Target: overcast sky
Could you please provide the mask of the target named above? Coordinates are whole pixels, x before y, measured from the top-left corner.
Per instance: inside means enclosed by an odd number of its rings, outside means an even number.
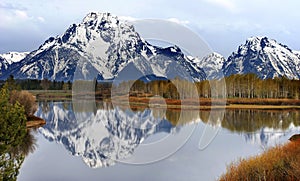
[[[37,1],[13,0],[0,0],[0,53],[4,53],[10,51],[31,51],[38,48],[48,37],[52,36],[61,35],[73,23],[79,23],[87,13],[92,11],[105,12],[110,12],[119,16],[127,16],[142,19],[170,19],[178,21],[188,27],[195,32],[207,42],[213,50],[224,55],[226,57],[248,38],[252,36],[266,36],[287,45],[291,48],[296,50],[300,50],[300,13],[299,9],[300,5],[300,1],[294,0],[242,0],[192,0],[188,1],[178,0],[116,0],[101,1],[97,0],[87,0],[83,1],[67,0],[41,0]]]

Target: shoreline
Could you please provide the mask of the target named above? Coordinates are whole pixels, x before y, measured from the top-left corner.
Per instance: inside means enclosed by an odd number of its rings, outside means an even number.
[[[117,96],[113,97],[115,103],[116,101],[119,106],[125,106],[129,104],[131,108],[156,108],[183,109],[192,110],[199,109],[197,110],[224,109],[246,109],[269,110],[273,110],[300,109],[300,99],[294,99],[280,98],[276,99],[264,98],[229,98],[225,99],[217,98],[206,98],[192,99],[190,98],[181,100],[175,99],[166,99],[159,97],[151,96],[153,97],[141,97],[124,95],[122,96]],[[33,93],[36,97],[38,101],[72,101],[72,91],[29,91],[29,92]],[[101,96],[91,94],[89,98],[93,101],[94,100],[97,102],[111,102],[111,98],[108,96],[102,99]],[[81,98],[85,100],[89,100],[85,97]],[[78,95],[79,100],[82,95]]]
[[[145,98],[129,97],[129,100],[124,99],[124,97],[118,97],[116,99],[120,105],[124,105],[125,101],[129,102],[130,107],[137,108],[145,108],[149,107],[154,108],[163,108],[176,109],[199,110],[207,110],[230,109],[247,109],[252,110],[250,109],[261,110],[289,110],[287,109],[294,110],[300,110],[300,100],[292,99],[239,99],[235,98],[225,99],[216,99],[200,98],[199,100],[191,99],[177,100],[169,99],[165,99],[162,104],[162,98]],[[149,106],[149,101],[151,103]]]
[[[27,121],[26,123],[26,127],[27,129],[32,128],[37,128],[45,125],[46,123],[46,121],[41,118],[34,116],[29,116]]]
[[[211,110],[230,109],[240,109],[259,110],[300,110],[300,106],[288,105],[264,105],[244,104],[235,104],[220,106],[222,105],[210,106],[200,106],[180,105],[161,105],[149,106],[146,104],[142,104],[133,102],[129,102],[131,108],[139,109],[137,108],[151,108],[158,109],[163,108],[174,109],[193,110]],[[124,106],[126,105],[121,103],[117,105]]]

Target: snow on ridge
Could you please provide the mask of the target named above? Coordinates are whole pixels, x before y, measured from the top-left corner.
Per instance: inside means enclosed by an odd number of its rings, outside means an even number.
[[[9,53],[0,54],[0,57],[4,58],[9,64],[15,63],[20,61],[26,57],[29,53],[30,52],[7,52]]]

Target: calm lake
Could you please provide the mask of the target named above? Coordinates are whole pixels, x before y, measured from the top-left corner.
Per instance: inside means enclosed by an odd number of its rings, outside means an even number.
[[[300,110],[226,110],[223,117],[219,110],[213,111],[186,111],[155,109],[134,110],[124,107],[113,106],[109,103],[87,104],[83,102],[40,102],[36,115],[46,120],[47,124],[32,133],[36,139],[36,150],[27,156],[21,167],[18,179],[23,181],[52,180],[176,180],[215,180],[226,171],[226,166],[233,161],[261,153],[266,149],[275,145],[287,142],[289,137],[300,132]]]

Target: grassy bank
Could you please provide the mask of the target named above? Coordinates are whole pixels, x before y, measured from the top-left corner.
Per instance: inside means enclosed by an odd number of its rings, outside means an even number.
[[[249,99],[240,99],[236,98],[224,99],[207,99],[209,98],[191,99],[178,100],[170,99],[164,99],[163,102],[161,98],[149,97],[151,98],[141,97],[129,97],[130,106],[132,107],[139,108],[137,107],[144,108],[149,107],[149,103],[156,107],[167,107],[172,109],[176,109],[180,108],[185,109],[198,109],[202,110],[217,109],[224,109],[222,108],[231,109],[258,109],[267,110],[296,109],[300,109],[300,100],[290,99],[255,99],[257,98]],[[117,102],[121,104],[128,99],[127,97],[116,97]]]
[[[299,138],[292,141],[282,146],[277,146],[268,150],[261,155],[252,157],[247,159],[241,159],[240,161],[233,163],[227,167],[227,173],[221,176],[220,181],[224,181],[239,180],[243,181],[246,180],[264,180],[268,181],[277,180],[289,180],[291,181],[296,180],[300,180],[300,142]]]
[[[72,91],[70,90],[28,90],[29,92],[35,96],[38,101],[46,101],[50,100],[53,101],[60,101],[71,100],[72,98]]]

